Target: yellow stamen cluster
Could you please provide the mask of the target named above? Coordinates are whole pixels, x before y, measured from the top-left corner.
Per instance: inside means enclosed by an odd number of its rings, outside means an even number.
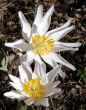
[[[24,82],[23,85],[23,91],[30,97],[34,99],[38,99],[42,97],[43,93],[43,88],[44,88],[42,84],[41,84],[39,79],[37,78],[35,79],[33,79],[27,82]]]
[[[41,54],[39,55],[49,54],[49,53],[54,45],[54,40],[51,38],[44,36],[41,37],[40,35],[35,35],[37,36],[33,36],[32,39],[32,46],[34,50],[34,54]]]

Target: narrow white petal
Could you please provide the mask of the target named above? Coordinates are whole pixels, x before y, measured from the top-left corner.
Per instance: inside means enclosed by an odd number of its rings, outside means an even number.
[[[27,99],[23,101],[27,104],[25,105],[31,106],[29,105],[33,104],[33,100],[30,98]]]
[[[24,42],[25,41],[21,39],[12,43],[5,43],[5,46],[10,47],[17,49],[21,51],[25,51],[29,50],[29,45],[28,44]]]
[[[49,31],[46,33],[46,36],[50,36],[50,34],[52,34],[56,32],[58,32],[70,26],[70,25],[72,21],[72,19],[70,19],[70,20],[60,27]]]
[[[75,26],[71,26],[69,27],[64,29],[58,32],[56,32],[50,35],[55,41],[59,40],[69,33],[71,31],[75,29]]]
[[[47,77],[49,81],[49,82],[53,82],[59,70],[60,67],[57,63],[57,65],[54,69],[47,73]]]
[[[63,78],[65,78],[65,72],[63,72],[62,68],[61,70],[62,65],[61,64],[58,72],[58,74]]]
[[[25,70],[28,74],[32,75],[32,70],[31,66],[30,66],[32,62],[24,62],[20,64],[23,64],[23,66]],[[31,77],[30,76],[30,78],[31,78]]]
[[[20,21],[22,28],[22,33],[25,40],[29,41],[31,34],[31,27],[27,20],[26,19],[24,15],[20,10],[18,13],[20,20]]]
[[[60,42],[62,43],[57,42],[53,47],[52,50],[52,52],[56,52],[67,51],[77,51],[78,49],[77,45],[76,47],[73,47],[73,45],[68,45],[68,47],[66,42],[66,45],[64,45],[65,43]],[[68,42],[68,44],[69,44],[69,43]],[[75,44],[75,43],[74,42],[74,44]]]
[[[21,83],[19,78],[14,76],[10,74],[9,75],[10,79],[15,83],[17,83],[15,84]]]
[[[34,24],[33,23],[32,30],[32,36],[37,33],[37,26]],[[32,39],[30,39],[30,43],[32,43]],[[32,37],[31,36],[31,38],[32,38]]]
[[[40,76],[40,77],[42,84],[44,84],[48,82],[48,80],[46,76],[46,65],[43,63],[40,67],[39,65],[40,74],[39,72]]]
[[[22,85],[18,84],[20,83],[15,83],[11,82],[10,83],[16,90],[21,91],[23,90]]]
[[[16,98],[18,99],[23,98],[23,96],[15,91],[12,91],[4,93],[4,97],[5,96],[9,98],[14,98],[12,99]]]
[[[69,48],[61,46],[55,46],[54,48],[53,46],[52,52],[56,52],[67,51],[78,51],[79,48]]]
[[[29,51],[25,54],[27,54],[27,62],[30,61],[28,62],[33,61],[33,59],[41,65],[42,63],[43,65],[43,62],[40,56],[35,54],[33,53],[35,52]]]
[[[59,28],[63,29],[69,27],[73,20],[74,19],[69,19],[69,20]]]
[[[28,51],[26,52],[27,62],[33,62],[34,57],[34,53],[32,51]]]
[[[39,77],[42,83],[46,83],[47,79],[46,81],[46,65],[44,63],[40,65],[39,63],[35,62],[35,67],[34,71],[35,75]],[[34,75],[34,74],[33,73],[33,75]]]
[[[61,83],[59,82],[61,81],[55,81],[53,82],[49,82],[44,85],[45,87],[45,88],[49,89],[50,88],[54,88]]]
[[[28,72],[27,74],[26,67],[25,69],[23,65],[19,65],[18,69],[19,67],[19,70],[20,78],[22,82],[23,82],[27,81],[26,82],[30,79],[28,78],[31,78],[31,74]]]
[[[49,55],[43,55],[45,56],[41,56],[46,63],[50,65],[50,66],[54,68],[57,64]]]
[[[68,62],[62,57],[58,54],[54,53],[50,53],[52,54],[50,55],[55,62],[56,60],[56,62],[61,64],[67,67],[68,67],[73,70],[77,70],[76,69],[73,65]]]
[[[25,62],[24,62],[21,64],[27,74],[29,81],[32,77],[32,71],[30,67],[30,65],[29,65]]]
[[[41,21],[42,21],[43,15],[43,6],[41,5],[40,4],[37,10],[37,11],[33,25],[35,24],[37,27],[39,26]]]
[[[60,88],[54,88],[50,87],[50,88],[45,87],[44,95],[42,96],[46,97],[51,96],[62,91],[61,90]]]
[[[40,105],[41,107],[41,105],[47,107],[49,106],[48,98],[41,98],[40,100],[36,101],[35,100],[35,105],[38,106]]]
[[[61,83],[59,82],[61,81],[56,81],[52,83],[52,87],[54,87],[54,88]]]
[[[43,64],[43,62],[40,56],[39,55],[35,55],[34,53],[34,58],[33,59],[41,65]]]
[[[54,9],[54,5],[52,5],[49,10],[48,10],[43,18],[41,23],[38,28],[38,33],[42,36],[47,32],[50,25],[51,19],[51,17],[53,13]]]
[[[72,43],[67,43],[61,42],[57,42],[57,45],[60,45],[68,47],[80,47],[81,45],[81,43],[80,42]]]
[[[19,53],[19,59],[20,63],[27,61],[26,60],[26,54],[23,55],[22,53]]]
[[[40,69],[38,62],[35,62],[34,74],[35,73],[39,78],[40,76],[40,72],[39,67]]]

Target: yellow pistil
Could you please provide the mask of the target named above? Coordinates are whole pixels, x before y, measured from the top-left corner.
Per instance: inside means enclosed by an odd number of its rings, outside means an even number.
[[[34,54],[41,54],[39,55],[49,54],[49,53],[54,45],[54,40],[51,38],[44,36],[41,37],[40,35],[36,35],[35,38],[33,35],[32,40],[32,46],[34,50]]]
[[[44,88],[42,84],[41,84],[39,79],[37,78],[35,79],[33,79],[27,82],[24,82],[23,85],[23,91],[30,97],[34,99],[36,99],[36,100],[41,98],[43,94],[43,88]]]

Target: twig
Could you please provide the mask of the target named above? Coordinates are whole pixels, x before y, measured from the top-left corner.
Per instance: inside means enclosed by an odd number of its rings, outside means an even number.
[[[53,97],[49,97],[50,99],[50,101],[52,105],[53,110],[56,110],[53,103],[52,98]]]
[[[0,101],[4,108],[6,110],[6,108],[1,99],[0,100]]]
[[[11,2],[5,6],[3,6],[0,10],[1,12],[3,10],[14,2],[13,0],[12,2]]]

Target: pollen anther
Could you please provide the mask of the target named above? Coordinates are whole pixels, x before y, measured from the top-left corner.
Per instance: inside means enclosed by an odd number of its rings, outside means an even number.
[[[27,95],[33,99],[40,99],[38,98],[42,97],[43,93],[43,85],[41,84],[39,79],[37,78],[35,79],[33,79],[27,82],[24,82],[23,85],[23,90]]]
[[[49,53],[54,45],[54,40],[52,38],[44,36],[41,37],[40,35],[35,35],[37,36],[33,36],[32,39],[32,46],[34,50],[34,54],[38,54],[42,55],[49,54]]]

